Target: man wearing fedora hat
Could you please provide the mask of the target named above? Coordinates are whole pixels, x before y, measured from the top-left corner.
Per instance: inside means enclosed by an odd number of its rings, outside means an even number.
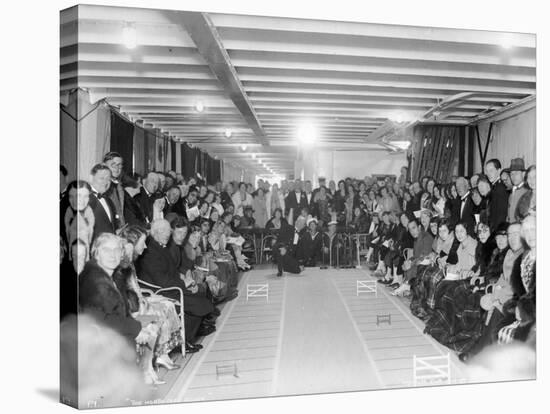
[[[521,198],[527,191],[524,184],[525,165],[523,158],[516,158],[511,160],[511,164],[509,169],[510,173],[510,178],[512,182],[513,186],[512,190],[509,197],[508,206],[508,212],[507,221],[510,223],[519,221],[518,217],[516,213],[518,203]]]

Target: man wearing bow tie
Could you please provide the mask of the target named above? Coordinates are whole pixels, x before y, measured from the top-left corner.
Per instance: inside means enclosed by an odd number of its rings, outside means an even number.
[[[104,196],[111,183],[111,173],[109,168],[103,164],[96,164],[91,171],[90,181],[92,190],[89,199],[89,205],[93,212],[95,220],[93,235],[93,241],[100,234],[105,232],[110,233],[115,233],[119,226],[119,223],[114,204],[109,198]]]
[[[474,205],[472,200],[470,196],[470,192],[468,180],[463,177],[459,177],[456,182],[456,187],[458,195],[460,198],[460,203],[453,219],[455,223],[459,221],[463,221],[466,223],[467,227],[468,234],[475,235],[475,230],[476,222],[474,214]]]

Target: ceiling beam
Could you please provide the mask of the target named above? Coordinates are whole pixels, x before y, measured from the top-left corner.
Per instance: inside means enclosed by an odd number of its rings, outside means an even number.
[[[182,12],[180,14],[183,25],[189,35],[196,45],[199,52],[205,60],[212,72],[219,80],[227,96],[231,99],[261,143],[268,146],[269,142],[253,107],[249,100],[235,69],[232,64],[228,54],[223,45],[217,30],[209,18],[205,13],[193,12]]]

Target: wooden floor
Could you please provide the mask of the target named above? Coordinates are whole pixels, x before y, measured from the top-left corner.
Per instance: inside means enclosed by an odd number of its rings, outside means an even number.
[[[167,401],[197,401],[379,389],[412,386],[413,356],[433,356],[446,355],[450,351],[423,333],[422,322],[413,317],[403,301],[390,295],[384,287],[378,286],[378,296],[368,292],[357,296],[356,287],[357,280],[375,280],[366,269],[330,269],[308,268],[300,275],[285,274],[283,278],[275,278],[275,270],[270,266],[262,266],[244,274],[240,282],[240,296],[225,306],[217,324],[217,331],[203,340],[204,349],[187,360],[186,366],[171,383],[171,387],[163,398]],[[269,284],[269,298],[246,298],[246,284]],[[451,374],[452,382],[463,382],[464,378],[460,363],[451,351]],[[391,324],[383,323],[377,325],[376,316],[391,314]]]

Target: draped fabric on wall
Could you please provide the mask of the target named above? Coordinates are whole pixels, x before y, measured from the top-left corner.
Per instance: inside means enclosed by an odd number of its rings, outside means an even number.
[[[458,152],[459,140],[465,135],[465,127],[459,126],[425,125],[417,125],[414,130],[414,139],[415,145],[413,149],[413,166],[412,179],[417,180],[424,176],[430,176],[440,183],[448,183],[456,173],[458,168]]]
[[[196,160],[197,148],[190,148],[188,144],[184,143],[181,145],[182,151],[182,174],[186,177],[191,177],[195,175],[196,171]]]
[[[176,170],[177,172],[177,159],[176,161],[177,156],[176,145],[175,141],[170,140],[170,147],[169,145],[170,151],[170,157],[171,165],[169,166],[169,170]]]
[[[77,178],[77,161],[78,157],[77,152],[77,121],[69,115],[71,110],[69,107],[63,107],[62,105],[60,112],[60,164],[64,165],[68,172],[68,177],[69,182]]]
[[[145,130],[142,128],[136,126],[134,129],[133,143],[134,153],[134,172],[135,172],[143,176],[146,172],[147,168],[146,157],[146,153]],[[126,168],[125,166],[126,171],[130,172]]]
[[[221,180],[221,172],[220,161],[215,159],[212,157],[208,155],[208,163],[207,174],[206,178],[208,183],[214,183]]]
[[[124,162],[124,169],[128,172],[133,172],[135,168],[133,159],[134,151],[134,124],[124,118],[114,111],[111,111],[111,141],[110,150],[117,152],[120,154]]]
[[[526,111],[513,116],[509,118],[494,122],[493,128],[487,153],[486,160],[496,158],[500,160],[503,168],[509,167],[511,159],[520,157],[524,159],[526,167],[536,163],[536,109],[534,107]],[[478,125],[482,150],[484,150],[491,120],[488,119]],[[474,145],[474,172],[482,172],[481,159],[477,145],[477,139],[474,134],[473,137],[476,141]]]
[[[176,142],[173,150],[173,154],[175,154],[175,171],[178,173],[182,173],[182,150],[181,148],[182,144]]]
[[[147,130],[145,134],[146,148],[146,166],[147,164],[146,172],[152,171],[156,169],[156,160],[157,156],[156,147],[156,136],[153,131]]]
[[[102,161],[104,155],[110,151],[110,147],[111,133],[110,129],[111,123],[111,111],[107,104],[101,103],[97,104],[96,109],[89,108],[93,105],[79,103],[79,114],[81,114],[78,124],[78,179],[89,180],[91,168],[96,164]]]

